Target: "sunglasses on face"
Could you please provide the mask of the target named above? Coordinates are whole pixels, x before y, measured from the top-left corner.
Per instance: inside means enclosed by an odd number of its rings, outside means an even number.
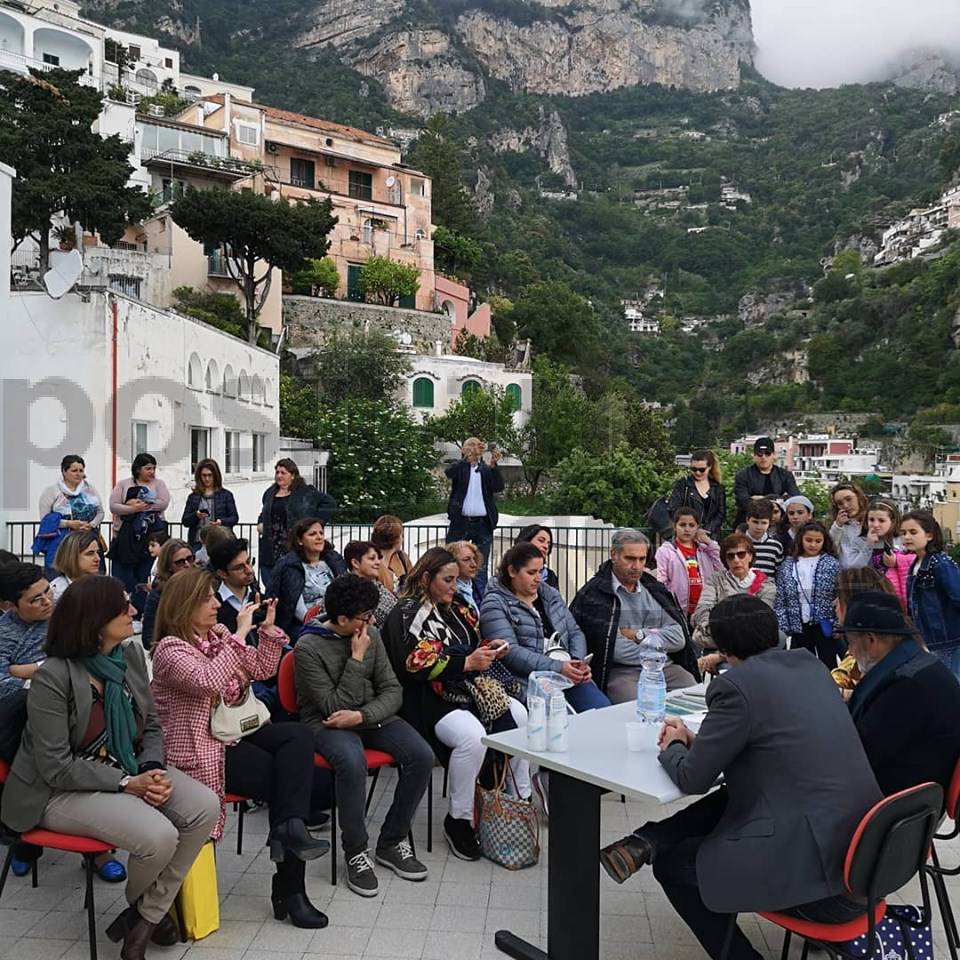
[[[690,467],[691,471],[698,474],[707,472],[707,467]]]
[[[192,555],[188,557],[186,557],[174,560],[172,564],[175,567],[182,567],[191,566],[195,564],[195,559]]]
[[[742,559],[750,556],[749,552],[745,550],[740,550],[736,551],[729,551],[726,553],[726,557],[728,560],[737,559]]]

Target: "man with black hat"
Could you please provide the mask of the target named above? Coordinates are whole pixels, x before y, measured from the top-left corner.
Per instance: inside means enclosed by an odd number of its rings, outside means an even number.
[[[753,499],[776,499],[799,495],[800,491],[793,473],[786,468],[775,465],[775,443],[770,437],[759,437],[754,444],[754,464],[737,472],[734,485],[734,496],[737,507],[737,515],[734,523],[735,527],[744,522],[748,503]]]
[[[915,630],[906,619],[895,596],[877,591],[860,594],[850,601],[841,630],[847,637],[849,655],[854,657],[863,676],[848,701],[852,717],[881,790],[887,795],[924,782],[938,782],[946,792],[960,753],[960,685],[946,666],[935,656],[921,647]]]

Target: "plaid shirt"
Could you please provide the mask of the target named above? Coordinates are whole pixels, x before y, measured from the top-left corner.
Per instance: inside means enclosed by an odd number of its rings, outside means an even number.
[[[153,671],[152,688],[163,732],[167,762],[215,791],[221,799],[221,814],[211,835],[215,841],[221,837],[225,818],[224,795],[224,761],[227,745],[212,736],[210,730],[210,711],[222,695],[228,702],[236,702],[251,680],[265,680],[276,674],[286,635],[278,628],[259,628],[259,647],[248,646],[221,624],[216,624],[204,639],[198,636],[191,643],[173,635],[163,638],[152,649]]]

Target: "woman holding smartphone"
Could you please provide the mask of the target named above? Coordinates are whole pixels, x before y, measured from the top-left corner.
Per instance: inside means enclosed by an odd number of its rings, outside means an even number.
[[[230,491],[223,488],[222,474],[216,461],[212,459],[204,459],[198,463],[195,472],[195,486],[186,503],[181,522],[187,530],[187,540],[195,554],[200,548],[199,531],[209,525],[216,525],[231,529],[239,522],[239,516],[233,495]]]

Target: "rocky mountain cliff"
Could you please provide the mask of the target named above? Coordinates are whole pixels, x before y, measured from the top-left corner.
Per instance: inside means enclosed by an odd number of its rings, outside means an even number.
[[[163,0],[159,4],[140,0],[90,0],[89,11],[112,21],[141,22],[148,13],[152,22],[189,46],[198,42],[197,21],[223,16],[228,6],[233,9],[231,41],[263,31],[281,35],[294,50],[332,51],[343,63],[379,83],[393,109],[424,117],[437,112],[462,113],[484,102],[491,82],[501,82],[514,92],[576,96],[650,83],[702,92],[738,87],[741,64],[753,62],[753,44],[749,0],[433,0],[316,0],[301,4],[281,3],[274,21],[266,25],[260,5],[246,0]]]

